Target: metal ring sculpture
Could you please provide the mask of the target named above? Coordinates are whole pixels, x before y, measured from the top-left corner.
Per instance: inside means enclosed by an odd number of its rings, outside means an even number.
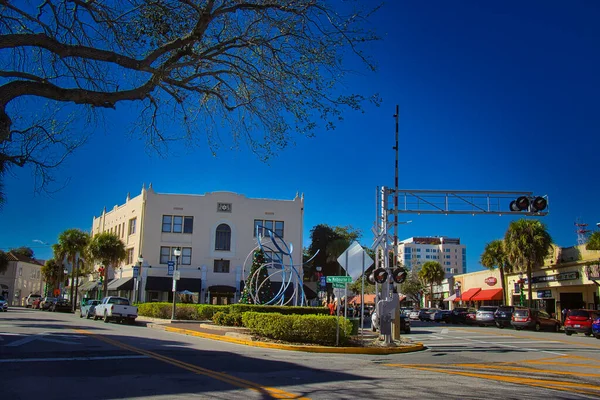
[[[314,256],[305,263],[295,265],[292,258],[293,248],[292,243],[287,244],[279,235],[269,228],[258,225],[256,227],[256,235],[258,243],[251,251],[248,255],[243,265],[243,276],[246,276],[246,267],[248,262],[257,249],[261,250],[266,254],[271,254],[274,256],[263,264],[250,276],[246,279],[246,283],[253,283],[252,287],[248,287],[248,291],[252,299],[254,304],[260,304],[258,293],[267,280],[271,280],[274,276],[281,275],[281,285],[277,293],[273,294],[273,298],[262,304],[271,305],[288,305],[295,299],[294,305],[304,306],[308,304],[303,288],[303,280],[297,268],[311,261]],[[267,278],[261,282],[255,279],[263,268],[267,271]],[[291,284],[293,291],[292,295],[286,299],[285,292]],[[260,231],[266,231],[268,236],[261,235]],[[293,283],[295,277],[300,284],[298,285]],[[269,272],[269,268],[274,269],[274,272]],[[298,294],[300,298],[298,302]]]

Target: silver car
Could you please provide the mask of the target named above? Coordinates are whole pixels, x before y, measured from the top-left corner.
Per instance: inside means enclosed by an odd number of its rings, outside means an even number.
[[[80,318],[81,318],[85,317],[87,319],[93,318],[94,314],[95,306],[101,303],[101,302],[102,301],[98,300],[86,299],[88,300],[84,300],[81,302],[80,311]]]
[[[494,315],[498,308],[497,306],[484,306],[477,309],[475,321],[479,326],[494,325],[495,321]]]

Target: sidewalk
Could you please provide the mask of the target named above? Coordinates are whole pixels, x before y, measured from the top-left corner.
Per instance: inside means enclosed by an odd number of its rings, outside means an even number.
[[[420,343],[411,343],[399,345],[392,347],[371,346],[367,347],[342,347],[314,345],[295,345],[264,341],[252,337],[248,329],[241,327],[232,327],[215,325],[210,321],[173,321],[169,320],[144,317],[138,317],[137,322],[146,323],[146,327],[192,336],[249,346],[283,350],[322,353],[370,354],[392,354],[405,353],[423,350],[424,346]],[[365,329],[363,335],[365,341],[372,341],[377,338],[377,334]]]

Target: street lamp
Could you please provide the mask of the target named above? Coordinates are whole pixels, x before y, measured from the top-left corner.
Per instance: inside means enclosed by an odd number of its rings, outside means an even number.
[[[143,258],[142,254],[140,254],[138,258],[138,264],[139,266],[137,276],[135,277],[134,288],[134,301],[139,301],[139,289],[141,277],[141,272],[144,259]]]
[[[175,269],[173,275],[173,284],[172,288],[173,294],[172,315],[171,319],[172,321],[176,320],[176,296],[177,280],[179,272],[178,273],[178,268],[179,258],[181,255],[181,249],[178,247],[173,250],[173,254],[176,258]]]
[[[523,292],[524,280],[523,273],[521,272],[519,272],[519,279],[517,283],[519,284],[520,290],[520,306],[524,306],[525,301],[524,290]]]

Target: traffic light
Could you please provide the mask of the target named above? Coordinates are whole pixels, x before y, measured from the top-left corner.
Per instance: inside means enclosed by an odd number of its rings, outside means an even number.
[[[528,210],[530,203],[529,198],[525,196],[520,196],[515,200],[510,203],[510,210],[513,211],[521,211]]]
[[[380,284],[386,282],[386,281],[388,277],[388,272],[383,268],[377,268],[373,273],[373,275],[375,282],[380,283]]]
[[[539,196],[535,197],[520,196],[515,200],[510,203],[510,210],[514,212],[525,211],[534,213],[542,211],[547,208],[547,198]]]
[[[392,271],[392,277],[394,281],[395,282],[399,284],[403,283],[406,280],[407,274],[406,270],[403,268],[397,268]]]
[[[539,197],[534,198],[532,202],[531,207],[533,212],[543,211],[547,206],[547,200],[546,198],[537,196]]]

